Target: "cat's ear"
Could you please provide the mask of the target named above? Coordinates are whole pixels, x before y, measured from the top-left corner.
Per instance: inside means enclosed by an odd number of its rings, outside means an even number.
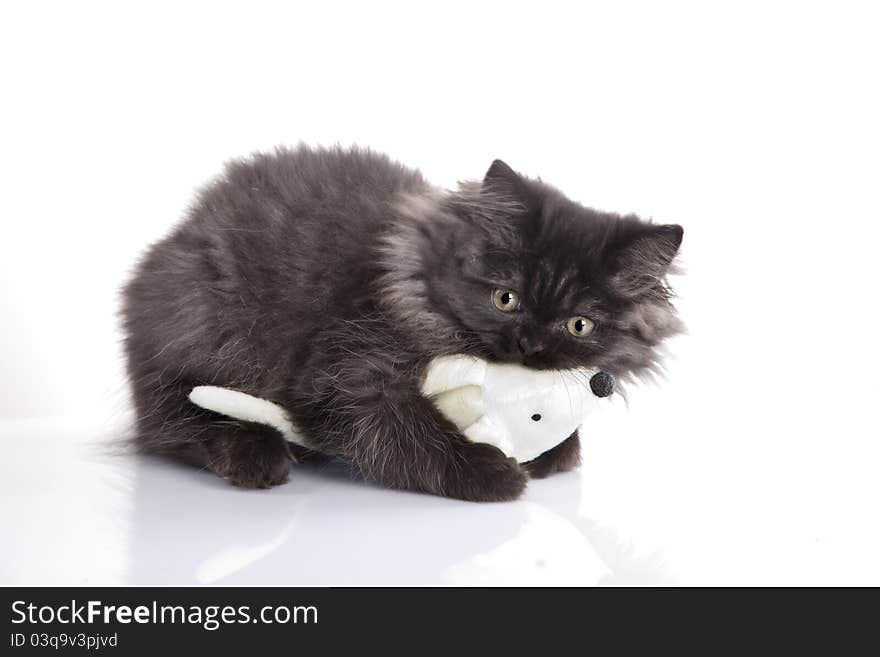
[[[613,261],[611,284],[620,294],[629,297],[637,297],[661,284],[679,250],[683,237],[683,228],[679,225],[669,224],[667,225],[648,225],[643,231],[623,244],[616,252]]]
[[[482,189],[485,191],[515,198],[521,197],[523,189],[523,181],[520,175],[517,173],[508,165],[499,158],[493,161],[485,175],[482,184]]]

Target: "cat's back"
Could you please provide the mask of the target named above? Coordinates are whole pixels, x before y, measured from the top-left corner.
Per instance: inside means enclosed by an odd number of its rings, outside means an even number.
[[[186,219],[170,235],[152,247],[141,270],[159,269],[173,279],[165,282],[189,288],[199,285],[228,290],[234,298],[261,290],[264,298],[286,295],[291,289],[306,294],[326,294],[326,280],[338,277],[340,272],[351,272],[357,280],[366,278],[372,257],[371,247],[391,217],[391,202],[400,194],[416,194],[430,190],[421,174],[375,151],[356,147],[311,148],[303,145],[295,148],[283,147],[228,162],[221,174],[199,191]]]
[[[148,249],[123,292],[123,314],[130,352],[148,360],[165,344],[180,346],[166,351],[171,359],[183,359],[208,339],[218,343],[233,342],[245,334],[268,344],[289,344],[328,322],[329,315],[343,313],[352,300],[368,295],[375,258],[370,247],[391,217],[390,203],[397,194],[426,192],[430,188],[418,171],[409,169],[381,154],[361,148],[310,148],[302,146],[258,154],[228,163],[223,173],[199,192],[187,216],[170,234]]]
[[[300,146],[296,148],[280,148],[229,162],[221,175],[200,192],[187,220],[170,242],[185,249],[196,243],[209,253],[214,269],[223,276],[248,279],[247,288],[254,284],[268,291],[279,285],[308,294],[326,294],[326,279],[339,279],[340,271],[348,272],[357,280],[369,279],[372,255],[371,248],[391,217],[391,203],[399,194],[416,194],[428,191],[429,187],[420,173],[372,150],[355,147],[314,148]]]
[[[278,148],[268,153],[260,153],[227,164],[222,175],[202,191],[194,213],[196,222],[225,226],[287,229],[295,233],[302,233],[300,229],[315,224],[326,234],[327,229],[370,229],[371,225],[382,223],[388,216],[388,203],[399,193],[418,193],[428,190],[428,185],[418,171],[406,167],[384,155],[371,150],[355,147],[314,148],[300,146],[296,148]]]

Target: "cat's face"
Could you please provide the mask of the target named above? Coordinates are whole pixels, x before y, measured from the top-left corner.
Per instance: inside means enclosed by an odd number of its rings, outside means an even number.
[[[664,279],[680,244],[683,232],[679,226],[653,225],[635,218],[592,211],[568,200],[555,189],[520,176],[497,160],[481,185],[448,200],[429,221],[422,222],[427,206],[416,212],[418,244],[410,244],[418,257],[410,292],[418,298],[409,304],[413,324],[436,349],[444,340],[451,350],[472,353],[495,361],[520,363],[543,370],[595,366],[622,377],[652,368],[657,359],[656,348],[662,340],[680,329]]]

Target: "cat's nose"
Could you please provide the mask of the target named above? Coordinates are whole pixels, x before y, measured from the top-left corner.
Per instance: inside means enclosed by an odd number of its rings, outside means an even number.
[[[614,383],[613,377],[608,373],[603,371],[599,371],[590,378],[590,387],[594,395],[601,398],[609,396],[613,393]]]
[[[521,353],[526,357],[534,355],[543,350],[544,346],[542,342],[538,340],[530,338],[524,336],[519,339],[518,343]]]

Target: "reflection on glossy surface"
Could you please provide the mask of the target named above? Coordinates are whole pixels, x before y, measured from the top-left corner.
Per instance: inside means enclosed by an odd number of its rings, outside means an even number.
[[[580,479],[574,474],[535,484],[536,495],[516,504],[477,505],[421,495],[384,490],[357,479],[343,465],[300,466],[288,485],[268,491],[240,491],[209,475],[151,459],[140,459],[136,465],[136,484],[133,493],[130,581],[143,583],[196,581],[201,583],[394,584],[432,583],[467,584],[595,584],[610,573],[574,514],[580,492]],[[169,512],[169,496],[175,498],[173,517]]]
[[[299,465],[287,485],[267,491],[242,491],[209,474],[158,459],[113,453],[104,441],[43,424],[6,427],[3,442],[15,458],[3,462],[3,522],[14,529],[4,544],[2,583],[55,584],[479,584],[596,584],[626,577],[624,570],[632,562],[613,535],[578,515],[582,479],[576,472],[532,483],[525,499],[515,503],[480,505],[379,488],[359,479],[342,464]],[[663,581],[661,563],[642,569],[643,582]]]

